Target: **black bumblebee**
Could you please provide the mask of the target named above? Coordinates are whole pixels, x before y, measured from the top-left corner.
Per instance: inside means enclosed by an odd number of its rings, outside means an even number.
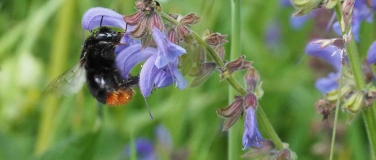
[[[52,92],[57,91],[63,95],[67,95],[75,93],[81,89],[84,82],[87,81],[87,86],[91,94],[100,102],[112,106],[117,106],[129,102],[134,94],[132,87],[138,85],[139,80],[139,76],[131,76],[125,80],[120,74],[115,63],[116,55],[114,51],[117,45],[121,45],[120,42],[125,33],[114,31],[107,27],[100,26],[98,31],[93,32],[85,41],[81,53],[80,59],[77,64],[54,80],[47,88],[47,92]]]

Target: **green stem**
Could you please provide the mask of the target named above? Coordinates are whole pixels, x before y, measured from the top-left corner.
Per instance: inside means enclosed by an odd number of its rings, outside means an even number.
[[[346,47],[347,53],[350,63],[355,82],[356,85],[358,90],[366,89],[366,85],[365,80],[363,76],[364,75],[361,69],[361,65],[359,55],[357,48],[357,46],[353,38],[352,38],[349,43]],[[370,144],[370,146],[372,157],[376,153],[375,149],[376,145],[376,123],[375,104],[372,107],[367,110],[363,110],[363,116],[367,133]],[[335,8],[336,13],[337,17],[338,20],[341,21],[343,16],[341,10],[341,5],[337,4]],[[342,34],[344,35],[347,33],[343,32]],[[348,33],[351,34],[353,33]]]
[[[230,60],[234,60],[241,56],[241,43],[240,39],[241,31],[241,0],[231,0],[231,16],[232,14],[231,21],[232,27],[231,34],[231,43]],[[239,154],[240,149],[239,148],[241,145],[239,135],[242,135],[239,132],[240,125],[233,125],[228,131],[228,160],[235,160],[239,159],[240,155]],[[231,104],[234,98],[237,94],[235,90],[230,86],[229,85],[228,99],[228,103]]]
[[[338,97],[337,99],[335,111],[335,115],[333,128],[332,137],[331,145],[330,156],[330,160],[332,160],[333,159],[334,147],[336,135],[336,129],[338,117],[339,110],[340,108],[339,109],[341,99],[340,99],[342,84],[343,86],[343,79],[342,81],[343,75],[343,70],[344,70],[342,66],[340,72],[339,84],[337,97]]]
[[[266,132],[268,136],[273,142],[275,144],[276,148],[280,150],[284,149],[282,142],[273,128],[265,113],[262,108],[263,107],[258,107],[257,112],[257,119],[260,124],[259,127],[262,127]],[[193,31],[191,31],[192,35],[200,45],[204,46],[204,47],[215,62],[219,67],[224,68],[225,66],[222,60],[211,46],[208,45],[198,34]],[[232,76],[231,74],[226,80],[236,91],[244,96],[248,93],[247,92]],[[174,19],[167,14],[163,12],[160,12],[161,17],[173,24],[174,24],[176,25],[180,23]]]

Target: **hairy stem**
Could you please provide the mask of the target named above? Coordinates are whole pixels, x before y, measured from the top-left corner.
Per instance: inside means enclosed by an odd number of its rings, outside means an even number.
[[[277,149],[281,150],[284,148],[282,142],[275,131],[271,124],[262,108],[263,107],[258,107],[257,112],[257,117],[258,121],[260,124],[259,126],[263,128],[267,133],[269,138],[272,140],[275,145]],[[207,44],[198,34],[193,31],[190,32],[192,32],[192,36],[195,38],[198,43],[205,47],[209,54],[215,62],[219,67],[225,67],[224,63],[212,47]],[[236,81],[232,75],[230,75],[226,80],[231,86],[233,88],[239,93],[245,96],[248,92]],[[163,12],[160,12],[161,17],[173,24],[177,25],[179,22],[174,19],[167,14]]]
[[[346,49],[354,78],[358,90],[366,89],[366,85],[365,80],[363,76],[364,75],[361,69],[361,65],[356,43],[354,39],[351,39],[349,43],[346,47]],[[374,104],[372,107],[367,110],[363,110],[363,116],[367,133],[370,145],[371,153],[374,157],[375,152],[376,153],[375,149],[376,143],[376,117]],[[337,14],[337,18],[340,22],[342,19],[343,15],[341,11],[341,7],[339,3],[338,3],[335,8],[336,16]],[[347,33],[343,32],[342,34],[344,35]],[[342,23],[339,24],[342,25]],[[351,34],[353,33],[348,33]]]

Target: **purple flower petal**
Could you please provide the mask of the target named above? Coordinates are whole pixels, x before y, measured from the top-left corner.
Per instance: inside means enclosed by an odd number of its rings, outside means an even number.
[[[176,61],[178,57],[186,53],[186,50],[178,45],[175,44],[169,41],[168,40],[167,46],[167,50],[166,55],[169,62]]]
[[[261,146],[260,141],[263,141],[263,139],[258,129],[255,111],[253,107],[252,106],[248,106],[246,113],[244,125],[244,131],[242,139],[243,145],[243,150],[252,146],[262,147]]]
[[[338,50],[337,48],[333,46],[329,46],[322,49],[320,49],[320,44],[315,44],[309,43],[306,47],[305,51],[307,54],[312,56],[321,58],[325,60],[331,64],[337,71],[340,71],[341,65],[341,57],[340,53],[337,53],[333,55],[333,53],[338,52]]]
[[[139,83],[141,92],[144,97],[148,97],[150,94],[153,88],[154,84],[154,80],[156,76],[159,72],[160,70],[157,69],[154,64],[156,57],[157,56],[153,55],[145,62],[142,68],[140,75],[140,81]]]
[[[101,19],[102,21],[102,27],[103,26],[107,26],[120,28],[125,29],[126,25],[126,24],[123,19],[123,16],[116,12],[112,10],[106,8],[98,7],[94,7],[96,8],[92,8],[85,12],[85,13],[82,19],[82,27],[86,30],[92,30],[95,28],[100,26],[100,25]],[[102,19],[102,15],[103,17],[103,21]]]
[[[337,89],[338,87],[338,82],[337,82],[339,78],[340,74],[340,72],[336,72],[338,73],[330,73],[328,76],[328,77],[318,79],[315,84],[316,88],[323,94],[325,94],[332,91]]]
[[[156,49],[154,48],[147,48],[141,51],[140,52],[141,46],[141,44],[136,44],[131,46],[121,51],[116,58],[116,63],[123,77],[127,79],[128,75],[134,66],[143,61],[147,59],[151,56],[156,52]]]
[[[168,63],[167,58],[164,56],[163,55],[160,50],[157,52],[157,55],[162,55],[160,56],[159,56],[156,58],[155,65],[159,68],[165,67]]]
[[[157,76],[155,80],[155,84],[157,88],[161,88],[166,87],[170,85],[174,82],[173,78],[171,74],[166,72],[167,71],[162,70]]]
[[[156,155],[154,149],[153,143],[149,140],[145,138],[137,138],[135,141],[135,145],[138,159],[143,160],[154,160],[156,159]],[[130,145],[127,145],[125,148],[124,152],[125,152],[124,156],[128,158],[131,156],[130,149]]]
[[[177,56],[178,57],[186,53],[186,50],[178,45],[175,44],[169,41],[166,36],[164,32],[159,30],[158,28],[154,27],[153,32],[153,37],[158,47],[158,56],[155,62],[155,64],[157,68],[161,68],[165,66],[170,62],[174,62],[178,60]]]
[[[281,34],[280,25],[279,25],[276,23],[272,23],[268,25],[267,30],[265,36],[265,40],[269,47],[270,46],[272,48],[277,47],[277,46],[280,42]]]
[[[155,41],[158,47],[158,49],[162,51],[162,52],[166,52],[166,50],[167,50],[165,45],[166,37],[165,33],[159,30],[159,29],[155,27],[153,28],[153,32],[152,34]]]
[[[376,63],[376,41],[374,41],[370,47],[367,54],[367,60],[368,64],[372,64]]]
[[[156,133],[157,139],[159,143],[163,148],[164,149],[168,151],[172,151],[173,147],[171,146],[173,145],[172,141],[172,137],[170,132],[162,125],[158,125],[156,129]]]
[[[119,54],[119,52],[123,50],[132,45],[141,43],[140,40],[132,38],[133,37],[129,37],[131,36],[127,33],[127,35],[126,33],[120,41],[121,45],[118,45],[115,49],[115,53],[118,54]]]
[[[176,83],[176,86],[181,90],[182,90],[186,87],[188,83],[184,77],[183,76],[181,72],[176,68],[174,69],[173,70],[173,75],[175,79]]]

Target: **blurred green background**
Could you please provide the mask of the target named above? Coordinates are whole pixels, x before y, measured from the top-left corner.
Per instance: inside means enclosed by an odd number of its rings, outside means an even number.
[[[188,88],[181,91],[173,86],[156,90],[147,100],[155,119],[150,119],[142,96],[138,93],[132,102],[122,107],[104,107],[104,115],[102,121],[97,120],[97,111],[98,105],[85,86],[77,95],[60,98],[42,93],[48,83],[76,63],[79,58],[82,41],[81,17],[85,11],[92,7],[100,6],[112,9],[122,14],[130,14],[134,12],[134,0],[83,0],[79,1],[69,0],[0,0],[0,159],[97,159],[130,159],[124,148],[139,138],[145,138],[154,143],[154,149],[159,159],[189,159],[194,160],[227,159],[227,132],[221,132],[223,119],[216,114],[216,109],[227,106],[228,84],[224,81],[220,81],[218,74],[213,75],[204,85],[194,88]],[[324,67],[311,69],[317,62],[304,54],[305,45],[311,40],[318,22],[311,20],[299,30],[290,29],[289,19],[294,9],[290,7],[281,7],[279,1],[252,0],[242,2],[242,51],[258,70],[263,82],[264,96],[260,103],[283,142],[289,143],[290,148],[297,153],[300,159],[328,159],[331,136],[332,117],[327,121],[322,121],[322,117],[315,112],[314,103],[323,96],[314,87],[315,80],[326,75],[329,71]],[[193,12],[202,17],[200,22],[192,28],[200,34],[206,29],[229,35],[228,40],[230,40],[231,22],[231,1],[202,0],[159,0],[163,7],[164,12],[184,15]],[[344,124],[345,113],[343,113],[339,124],[336,151],[338,159],[368,159],[368,145],[361,117],[350,126]],[[173,152],[159,149],[164,145],[159,143],[155,131],[158,125],[163,125],[171,134]],[[230,42],[225,45],[227,54],[230,50]],[[365,53],[367,47],[361,47],[361,52]],[[243,125],[242,118],[237,125]],[[241,145],[241,134],[239,135],[239,145]],[[246,152],[239,150],[239,156]],[[240,134],[243,127],[238,127]],[[86,37],[91,32],[85,32]],[[321,35],[326,34],[321,30]]]

